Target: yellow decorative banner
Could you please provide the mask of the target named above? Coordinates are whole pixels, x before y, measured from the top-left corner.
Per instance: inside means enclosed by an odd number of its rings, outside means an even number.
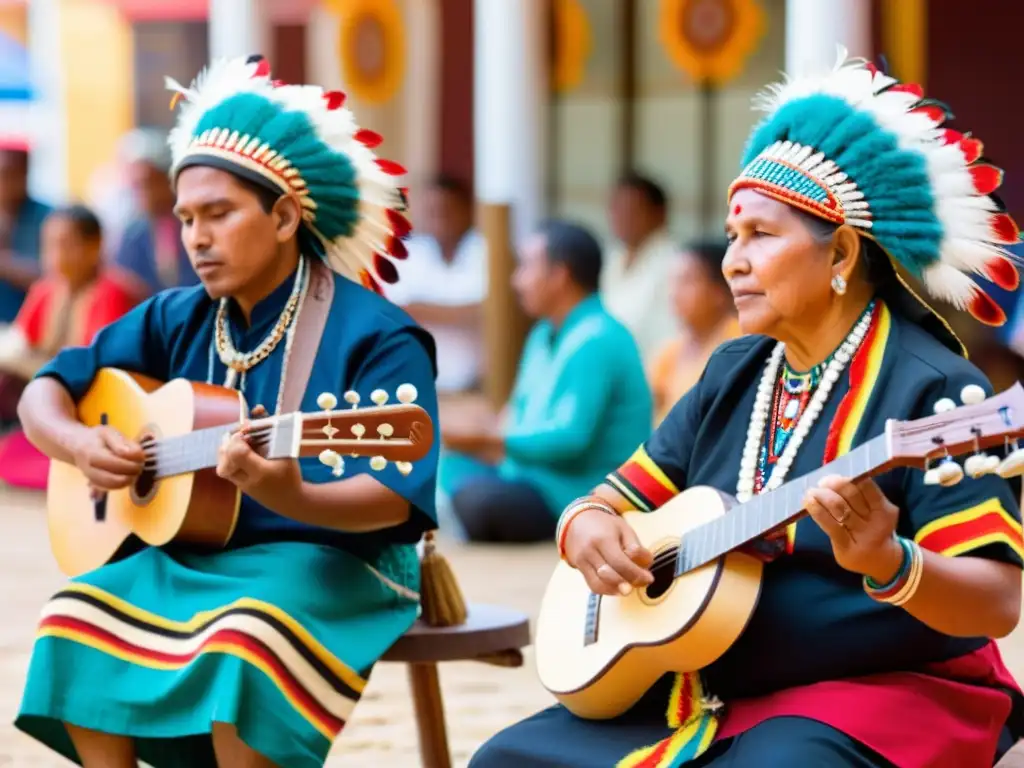
[[[552,65],[552,86],[558,92],[567,92],[577,87],[583,79],[587,62],[592,51],[592,37],[590,23],[585,10],[578,0],[554,0],[553,9],[554,39],[554,59]]]
[[[390,100],[402,84],[405,66],[405,28],[401,10],[395,0],[328,0],[327,7],[339,17],[339,55],[341,60],[343,87],[355,97],[367,103],[380,104]]]
[[[747,59],[756,49],[766,29],[765,12],[757,0],[661,0],[659,23],[660,40],[672,62],[696,81],[721,86],[741,73]]]

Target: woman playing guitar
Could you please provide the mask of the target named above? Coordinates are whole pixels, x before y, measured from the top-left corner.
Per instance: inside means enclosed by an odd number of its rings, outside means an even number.
[[[560,554],[604,601],[652,583],[652,555],[618,514],[628,510],[654,511],[687,487],[708,486],[745,500],[822,466],[885,431],[886,419],[915,419],[991,392],[983,375],[962,356],[960,345],[940,317],[913,296],[897,276],[893,263],[919,276],[931,293],[967,308],[985,323],[1001,323],[1003,314],[966,273],[973,270],[1014,289],[1017,273],[999,248],[1018,239],[1018,229],[993,196],[1002,174],[982,160],[978,141],[942,128],[946,109],[861,61],[846,61],[829,74],[772,87],[759,102],[769,115],[752,133],[742,173],[731,186],[726,228],[730,244],[722,264],[745,337],[725,343],[711,357],[702,376],[645,444],[590,497],[569,506],[559,526]],[[473,758],[471,768],[735,767],[988,768],[1021,734],[1021,696],[993,641],[1015,628],[1021,610],[1021,514],[1011,484],[993,473],[946,487],[919,470],[908,468],[856,483],[833,475],[808,492],[802,503],[811,517],[785,527],[756,548],[766,560],[759,603],[737,642],[702,672],[665,678],[625,715],[606,720],[580,719],[559,705],[495,735]]]

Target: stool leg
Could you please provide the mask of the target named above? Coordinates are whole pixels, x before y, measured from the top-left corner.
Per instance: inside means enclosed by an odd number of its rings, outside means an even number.
[[[451,761],[448,744],[442,698],[436,663],[410,663],[409,668],[409,678],[413,696],[423,768],[451,768]]]

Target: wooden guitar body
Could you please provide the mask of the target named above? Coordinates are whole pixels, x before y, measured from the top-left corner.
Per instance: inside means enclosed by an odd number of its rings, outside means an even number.
[[[241,494],[233,484],[218,477],[212,468],[155,479],[152,472],[144,472],[131,487],[109,493],[96,511],[85,476],[74,465],[52,460],[48,483],[47,504],[51,546],[61,571],[74,577],[112,561],[133,536],[154,547],[177,541],[222,548],[230,538],[237,520]],[[246,416],[246,404],[237,391],[178,379],[165,384],[117,369],[102,368],[78,407],[78,419],[89,427],[106,423],[132,440],[168,438],[205,428],[235,423]]]
[[[652,513],[630,512],[624,515],[644,546],[656,556],[655,583],[624,596],[593,596],[581,573],[562,562],[557,565],[541,604],[535,643],[537,668],[542,683],[571,712],[587,719],[607,719],[626,713],[664,673],[697,671],[718,659],[742,633],[756,605],[760,593],[762,562],[741,552],[733,552],[674,579],[675,552],[687,532],[724,514],[735,501],[715,489],[697,486],[681,494]]]

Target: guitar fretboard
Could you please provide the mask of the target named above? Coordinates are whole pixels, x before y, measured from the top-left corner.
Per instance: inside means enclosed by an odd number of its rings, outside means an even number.
[[[790,481],[775,490],[754,496],[748,501],[729,510],[725,515],[696,528],[686,534],[678,551],[675,575],[680,576],[720,557],[803,515],[802,502],[804,494],[827,476],[834,475],[858,479],[885,471],[890,461],[887,438],[883,433],[813,472]]]
[[[241,423],[236,423],[197,430],[186,434],[158,439],[149,452],[153,458],[153,471],[156,479],[212,468],[217,465],[219,448],[225,436],[237,430]],[[278,441],[271,441],[271,435],[276,431],[285,428],[292,423],[290,419],[281,419],[276,416],[261,421],[271,422],[261,430],[262,439],[258,439],[252,444],[255,450],[268,458],[282,458],[288,454],[270,447]]]

